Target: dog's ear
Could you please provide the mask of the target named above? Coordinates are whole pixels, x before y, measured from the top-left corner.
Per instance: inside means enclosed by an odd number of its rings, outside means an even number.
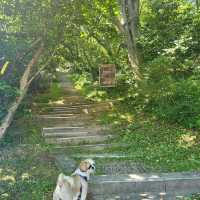
[[[81,161],[80,165],[79,166],[80,170],[84,172],[86,172],[88,169],[90,165],[91,164],[86,161]]]

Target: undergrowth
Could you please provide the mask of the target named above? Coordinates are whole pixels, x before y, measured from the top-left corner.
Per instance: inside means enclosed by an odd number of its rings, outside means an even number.
[[[52,193],[56,183],[57,176],[59,171],[55,165],[55,157],[50,153],[53,146],[45,144],[41,132],[41,127],[35,117],[33,106],[34,102],[47,102],[50,100],[55,100],[62,96],[62,92],[57,83],[54,83],[50,89],[42,94],[38,94],[33,98],[30,92],[19,108],[16,114],[13,122],[4,138],[0,142],[0,199],[5,200],[28,200],[26,199],[35,200],[41,199],[48,200],[52,198]]]
[[[105,125],[112,125],[113,129],[113,132],[116,136],[113,142],[118,143],[128,144],[128,147],[122,147],[112,148],[111,151],[124,153],[132,157],[132,160],[137,162],[140,161],[150,168],[154,168],[156,171],[169,172],[194,171],[200,170],[199,135],[197,131],[184,127],[174,123],[169,123],[161,118],[159,119],[156,114],[145,112],[134,107],[134,104],[129,101],[129,98],[120,99],[120,94],[114,104],[112,111],[103,113],[101,116],[101,123]],[[92,80],[77,75],[77,76],[74,80],[76,85],[78,85],[80,90],[84,96],[88,97],[92,92]],[[93,86],[93,91],[100,89],[99,91],[104,94],[103,97],[97,95],[96,98],[92,96],[89,98],[99,101],[104,101],[106,96],[114,99],[116,88],[110,89],[104,89],[97,86]]]

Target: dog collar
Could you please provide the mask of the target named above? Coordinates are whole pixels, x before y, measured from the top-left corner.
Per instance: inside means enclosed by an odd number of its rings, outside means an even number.
[[[84,172],[79,169],[77,169],[73,174],[73,175],[77,175],[84,179],[87,183],[89,179],[89,175],[85,172]]]
[[[88,180],[87,176],[83,176],[79,174],[79,176],[85,180],[87,183],[88,181]]]

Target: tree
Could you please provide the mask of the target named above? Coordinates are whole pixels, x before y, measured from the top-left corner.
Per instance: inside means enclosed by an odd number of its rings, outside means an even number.
[[[141,75],[139,71],[139,65],[137,47],[136,40],[138,31],[139,15],[139,0],[122,0],[120,1],[121,9],[121,16],[122,14],[121,27],[123,28],[119,28],[124,32],[126,38],[126,42],[128,49],[128,54],[129,60],[135,76],[137,80],[138,79],[141,79]]]
[[[199,9],[199,0],[196,0],[196,5],[198,11]]]

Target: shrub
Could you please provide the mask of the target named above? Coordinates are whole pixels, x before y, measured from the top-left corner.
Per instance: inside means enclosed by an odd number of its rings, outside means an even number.
[[[187,77],[181,76],[180,75],[178,80],[175,71],[175,66],[177,70],[177,68],[174,64],[170,58],[161,57],[151,62],[148,67],[149,71],[147,70],[146,78],[145,82],[141,88],[140,94],[142,94],[143,98],[143,102],[145,110],[154,114],[159,118],[173,123],[177,123],[186,127],[191,128],[200,128],[200,80],[196,77],[198,77],[198,71],[197,73]]]
[[[18,92],[17,88],[14,87],[8,84],[4,81],[1,81],[0,79],[0,106],[1,104],[0,109],[0,121],[2,118],[6,113],[10,103],[13,101],[16,96],[17,96]]]

